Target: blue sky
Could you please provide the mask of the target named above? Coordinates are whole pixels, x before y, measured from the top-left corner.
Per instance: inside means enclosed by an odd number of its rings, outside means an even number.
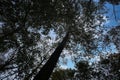
[[[108,18],[108,21],[106,25],[111,27],[115,26],[120,25],[120,5],[116,5],[112,6],[114,5],[107,3],[105,5],[108,10],[108,13],[104,15],[107,16],[108,16],[109,20]],[[115,10],[116,13],[114,13]],[[116,17],[116,18],[115,19],[115,17]]]

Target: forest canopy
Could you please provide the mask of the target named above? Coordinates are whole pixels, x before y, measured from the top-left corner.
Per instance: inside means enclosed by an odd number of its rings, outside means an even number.
[[[95,74],[96,74],[96,77],[90,79],[93,80],[105,75],[104,71],[99,71],[102,72],[98,74],[97,69],[100,70],[100,68],[106,68],[106,65],[112,65],[111,71],[115,67],[111,64],[115,62],[113,61],[119,61],[119,57],[114,57],[114,53],[119,55],[120,51],[120,15],[119,17],[120,10],[117,9],[120,8],[120,0],[0,0],[0,79],[5,80],[9,79],[10,80],[40,80],[36,79],[36,75],[39,75],[39,72],[43,70],[44,64],[45,66],[48,62],[50,66],[54,65],[48,77],[53,80],[60,80],[63,78],[57,79],[55,75],[59,74],[66,79],[73,78],[74,74],[76,74],[76,70],[62,70],[59,66],[61,62],[66,63],[66,57],[69,55],[72,62],[75,63],[75,67],[78,71],[77,70],[78,76],[74,79],[84,79],[89,80],[91,75]],[[97,63],[92,63],[94,66],[90,66],[90,60],[94,59],[97,56],[100,60],[99,62],[95,61]],[[117,70],[113,70],[112,75],[116,74],[116,80],[119,80],[119,76],[118,72],[119,68]],[[103,66],[104,59],[106,59],[110,62]],[[116,67],[120,66],[119,63],[116,62]],[[109,15],[110,11],[112,11],[113,16]],[[57,56],[56,60],[51,56]],[[57,62],[50,64],[52,60]],[[61,72],[66,74],[66,76],[61,74]],[[116,22],[115,26],[112,22]],[[99,64],[103,67],[98,67]],[[111,7],[112,5],[112,10],[109,10]],[[53,71],[52,77],[50,76]],[[90,75],[87,75],[88,72]],[[106,78],[105,80],[107,80],[107,76]],[[108,79],[110,79],[110,75]],[[108,24],[106,23],[111,22]],[[107,57],[110,56],[111,58]],[[58,61],[59,58],[59,63]],[[57,68],[56,66],[57,63]]]

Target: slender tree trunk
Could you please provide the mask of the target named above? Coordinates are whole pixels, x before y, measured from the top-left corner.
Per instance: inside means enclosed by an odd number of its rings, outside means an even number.
[[[65,45],[66,45],[67,39],[68,41],[69,32],[68,32],[61,43],[60,43],[51,56],[44,66],[43,66],[39,72],[34,78],[33,80],[48,80],[50,76],[53,71],[54,67],[55,67],[58,60],[62,51],[63,50]]]

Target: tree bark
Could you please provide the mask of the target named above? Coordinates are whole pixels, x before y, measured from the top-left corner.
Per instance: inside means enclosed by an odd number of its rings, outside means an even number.
[[[51,74],[52,74],[53,70],[55,67],[59,58],[61,53],[65,46],[69,36],[69,31],[64,38],[63,39],[63,40],[58,46],[52,54],[48,61],[46,63],[41,69],[38,73],[34,78],[33,80],[48,80],[49,79]]]

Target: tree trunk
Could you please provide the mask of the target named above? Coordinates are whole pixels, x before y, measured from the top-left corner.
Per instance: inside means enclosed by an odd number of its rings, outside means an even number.
[[[61,43],[60,43],[51,56],[44,66],[43,66],[39,72],[34,78],[33,80],[48,80],[50,76],[53,71],[54,67],[55,67],[58,60],[62,51],[64,48],[68,39],[69,33],[70,32],[68,32]]]

